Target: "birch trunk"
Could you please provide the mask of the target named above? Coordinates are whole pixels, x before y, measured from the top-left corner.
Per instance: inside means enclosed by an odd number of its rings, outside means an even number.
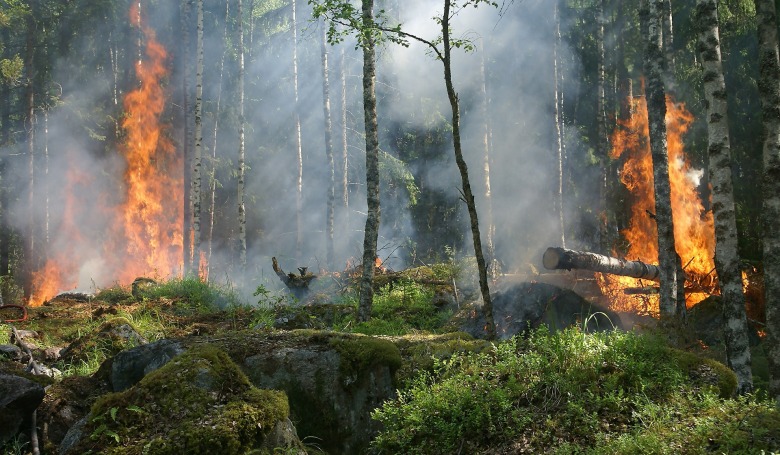
[[[461,176],[463,195],[466,202],[470,218],[471,231],[479,275],[480,289],[483,300],[483,310],[486,322],[486,337],[491,340],[495,339],[496,331],[492,308],[492,303],[489,288],[485,258],[483,252],[477,212],[473,194],[471,189],[467,166],[462,153],[459,122],[460,117],[458,96],[454,89],[451,72],[450,17],[451,0],[445,0],[441,24],[441,28],[443,40],[443,52],[444,78],[452,113],[453,142],[456,161]]]
[[[676,313],[677,299],[677,264],[672,216],[666,127],[665,122],[666,109],[665,100],[665,89],[662,77],[664,65],[664,55],[661,44],[661,25],[660,16],[663,0],[646,0],[646,4],[642,9],[641,15],[646,25],[643,30],[646,34],[644,61],[644,71],[647,82],[646,91],[649,125],[649,137],[653,166],[656,220],[657,225],[660,275],[660,298],[659,311],[662,319],[671,320]]]
[[[36,28],[34,3],[30,3],[31,13],[27,21],[27,29],[24,67],[27,80],[25,92],[25,128],[27,143],[28,179],[27,186],[28,219],[29,227],[25,255],[28,273],[32,273],[36,266],[36,237],[34,212],[35,204],[35,95],[34,87],[35,73],[34,63],[35,39]],[[31,274],[26,280],[26,295],[31,295]]]
[[[665,67],[669,83],[674,82],[675,66],[675,62],[673,48],[673,17],[671,0],[663,0],[662,23],[663,45],[665,56]]]
[[[607,222],[610,218],[607,214],[608,206],[607,202],[608,194],[608,171],[610,164],[606,111],[605,42],[605,23],[604,0],[599,0],[597,7],[598,21],[596,38],[598,51],[597,72],[597,98],[596,111],[598,156],[601,162],[599,185],[598,214],[599,229],[598,233],[599,237],[598,244],[601,251],[609,251],[611,247],[608,237],[608,226]]]
[[[293,74],[294,96],[294,117],[296,144],[297,160],[296,201],[296,257],[300,262],[302,245],[303,201],[303,161],[299,97],[298,74],[298,32],[297,25],[296,0],[292,0],[292,19],[293,41]]]
[[[769,393],[780,407],[780,58],[778,54],[778,41],[776,8],[774,0],[754,0],[757,13],[760,68],[759,89],[764,129],[763,160],[764,164],[763,187],[763,227],[764,231],[763,254],[765,296],[766,306],[766,337],[764,341],[764,347],[769,365],[770,376]]]
[[[326,262],[328,267],[332,269],[334,265],[334,214],[335,192],[335,166],[333,152],[332,129],[332,124],[330,102],[330,95],[327,44],[326,39],[326,30],[324,24],[321,28],[321,52],[323,83],[323,105],[325,137],[325,144],[326,158],[328,162],[329,182],[326,206]]]
[[[347,125],[347,95],[346,72],[346,59],[343,45],[340,52],[340,65],[341,91],[341,151],[341,199],[340,197],[343,213],[343,222],[349,227],[349,201],[348,178],[348,148]]]
[[[197,0],[197,16],[196,61],[195,114],[195,143],[192,167],[192,204],[193,214],[192,219],[193,227],[192,231],[193,261],[192,272],[199,276],[200,272],[201,230],[201,189],[202,185],[201,176],[203,140],[202,113],[204,50],[203,45],[203,0]]]
[[[486,65],[485,60],[485,49],[483,44],[481,55],[480,68],[481,79],[482,115],[483,119],[482,126],[483,166],[484,192],[487,222],[487,233],[486,237],[487,249],[487,260],[489,264],[489,274],[492,279],[496,279],[499,273],[499,265],[495,253],[495,246],[494,241],[495,231],[491,183],[491,146],[490,97],[488,93]]]
[[[183,54],[181,58],[183,70],[182,79],[182,90],[183,96],[182,103],[184,123],[182,149],[184,161],[183,183],[184,187],[183,226],[183,266],[185,276],[192,271],[192,198],[191,200],[193,138],[192,133],[194,122],[192,114],[191,91],[191,75],[192,71],[191,58],[192,54],[191,49],[190,29],[192,0],[185,0],[182,7],[181,28]]]
[[[245,193],[245,129],[244,106],[244,83],[245,75],[244,58],[243,15],[242,0],[238,0],[237,8],[238,24],[239,72],[239,139],[238,162],[238,203],[239,255],[239,263],[242,268],[247,265],[247,257],[246,226]]]
[[[561,43],[559,2],[556,0],[554,7],[555,37],[553,53],[554,75],[554,113],[556,144],[557,184],[555,199],[555,207],[558,217],[558,228],[560,232],[560,246],[566,248],[565,237],[565,226],[563,208],[563,190],[564,184],[563,133],[560,120],[561,112],[559,76],[559,52]]]
[[[207,278],[210,271],[210,267],[212,255],[213,233],[215,217],[216,201],[216,172],[219,120],[223,85],[225,59],[227,52],[228,28],[230,8],[230,0],[225,0],[225,23],[223,31],[223,48],[220,61],[220,69],[218,87],[218,91],[214,111],[214,119],[211,163],[209,181],[209,190],[210,194],[209,209],[209,219],[207,233],[207,267],[205,271]]]
[[[738,251],[737,231],[731,168],[730,142],[727,112],[727,95],[721,59],[717,10],[715,0],[696,0],[696,19],[699,29],[698,50],[701,56],[708,122],[709,177],[712,188],[711,196],[716,240],[715,251],[715,263],[721,292],[724,321],[724,337],[726,344],[728,364],[736,374],[738,381],[738,393],[743,394],[752,391],[751,357],[747,333],[747,322]]]
[[[373,297],[373,283],[380,216],[379,171],[378,167],[379,155],[376,90],[376,68],[375,35],[369,32],[362,35],[363,60],[363,95],[366,149],[366,173],[367,217],[365,225],[364,236],[362,266],[362,275],[360,285],[360,295],[357,320],[362,321],[370,320]],[[368,29],[374,25],[373,11],[373,0],[362,0],[362,20],[363,30]]]

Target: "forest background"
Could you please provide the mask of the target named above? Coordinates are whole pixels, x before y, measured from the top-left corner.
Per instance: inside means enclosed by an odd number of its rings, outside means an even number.
[[[203,3],[202,116],[195,120],[196,24],[194,2],[131,1],[4,1],[0,2],[2,65],[0,116],[0,275],[39,301],[60,292],[133,281],[136,276],[180,274],[197,267],[212,281],[228,281],[248,293],[270,276],[271,255],[290,265],[341,271],[360,259],[366,207],[360,52],[353,41],[323,48],[323,23],[311,20],[311,6],[303,2],[251,0]],[[475,51],[453,54],[453,78],[460,99],[464,148],[490,253],[504,271],[526,273],[537,269],[545,247],[559,245],[617,255],[626,249],[618,233],[627,226],[632,201],[619,180],[619,159],[610,157],[610,136],[631,113],[628,100],[642,95],[642,39],[636,2],[526,0],[462,11],[452,23],[453,35],[470,39]],[[393,269],[445,259],[452,254],[471,254],[467,213],[459,192],[459,177],[452,155],[448,103],[439,64],[419,43],[405,47],[385,42],[378,50],[377,84],[382,214],[378,256]],[[734,183],[741,258],[755,263],[761,260],[760,197],[756,189],[761,175],[762,129],[757,83],[759,62],[753,1],[719,1],[721,42],[729,103]],[[667,89],[695,118],[684,137],[691,173],[707,210],[707,135],[693,2],[669,2],[667,59],[672,62]],[[435,39],[438,2],[378,1],[390,23],[403,23],[405,32]],[[154,124],[149,154],[138,168],[128,145],[140,141],[128,125],[149,115]],[[192,179],[201,174],[199,237],[192,228]],[[334,173],[334,257],[328,257],[330,173]],[[327,153],[326,100],[330,106],[333,169]],[[157,91],[145,93],[136,113],[128,100],[154,85]],[[151,68],[160,63],[148,84],[135,67]],[[139,185],[150,199],[134,200],[127,193]],[[193,130],[199,121],[203,139],[197,146]],[[203,164],[191,165],[199,146]],[[245,224],[238,206],[245,202]]]

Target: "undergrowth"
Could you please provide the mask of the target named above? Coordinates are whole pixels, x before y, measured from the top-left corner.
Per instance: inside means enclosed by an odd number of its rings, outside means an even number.
[[[752,398],[733,400],[719,398],[720,390],[702,383],[693,383],[663,340],[625,332],[585,334],[575,327],[554,334],[543,328],[533,332],[525,339],[517,337],[497,345],[490,353],[457,355],[436,364],[433,372],[424,372],[393,400],[387,402],[371,415],[385,427],[371,445],[377,453],[437,454],[474,453],[505,446],[508,453],[613,453],[615,447],[623,447],[622,453],[685,453],[678,448],[706,444],[717,448],[718,453],[758,453],[762,450],[776,450],[780,442],[780,422],[777,411],[768,402]],[[719,427],[733,430],[728,435],[720,433]],[[739,434],[740,425],[747,430]],[[704,453],[692,449],[689,453]]]

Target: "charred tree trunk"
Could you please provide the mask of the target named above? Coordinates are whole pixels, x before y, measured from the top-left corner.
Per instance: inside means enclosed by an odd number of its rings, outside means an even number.
[[[759,90],[761,102],[764,131],[763,158],[764,165],[763,184],[763,256],[766,309],[766,337],[764,343],[770,374],[769,393],[780,407],[780,58],[778,48],[777,16],[775,2],[771,0],[754,0],[758,18],[758,32],[760,68]]]
[[[549,247],[543,255],[543,266],[549,270],[564,269],[568,270],[575,269],[581,269],[654,281],[658,281],[660,276],[660,270],[658,266],[638,261],[629,261],[594,253],[571,250],[555,247]]]

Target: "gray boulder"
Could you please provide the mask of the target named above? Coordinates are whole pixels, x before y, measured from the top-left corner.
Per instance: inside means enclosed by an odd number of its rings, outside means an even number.
[[[43,400],[46,392],[41,385],[28,379],[10,374],[0,373],[0,445],[13,438],[27,421]]]
[[[151,372],[158,369],[185,350],[178,341],[164,339],[155,342],[143,345],[121,352],[101,366],[101,370],[108,370],[107,378],[114,392],[126,390],[138,382]]]

